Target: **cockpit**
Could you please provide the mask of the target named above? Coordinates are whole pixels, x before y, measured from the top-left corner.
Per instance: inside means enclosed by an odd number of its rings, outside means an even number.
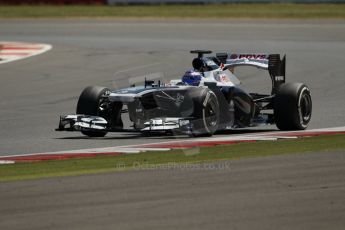
[[[220,60],[216,57],[205,57],[202,55],[211,53],[211,51],[195,50],[190,53],[197,53],[198,57],[193,59],[192,64],[193,68],[186,71],[182,78],[183,85],[184,84],[195,86],[203,85],[202,82],[216,82],[220,86],[225,85],[229,86],[236,85],[240,84],[240,81],[228,70],[223,70],[223,65]]]

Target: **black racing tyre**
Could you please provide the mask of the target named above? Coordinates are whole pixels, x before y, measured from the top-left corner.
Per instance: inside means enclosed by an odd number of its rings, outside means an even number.
[[[220,118],[220,110],[218,100],[214,92],[207,88],[202,90],[198,96],[194,98],[194,106],[193,117],[196,119],[192,121],[192,125],[191,136],[197,137],[204,136],[211,136],[218,130]]]
[[[281,130],[302,130],[306,129],[311,119],[312,111],[312,101],[309,88],[305,84],[301,83],[286,83],[281,86],[278,91],[274,99],[274,114],[276,126]]]
[[[78,101],[76,112],[78,114],[90,115],[95,116],[100,116],[99,108],[101,101],[102,97],[105,93],[105,92],[109,90],[108,88],[96,86],[89,86],[84,89],[81,94]],[[80,131],[85,135],[91,137],[103,137],[108,133],[105,131]]]

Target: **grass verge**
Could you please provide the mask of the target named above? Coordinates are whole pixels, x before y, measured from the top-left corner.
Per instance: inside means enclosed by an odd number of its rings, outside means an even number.
[[[322,136],[289,140],[280,140],[275,142],[267,141],[252,143],[241,143],[234,145],[228,145],[182,150],[175,150],[168,152],[149,152],[138,154],[113,157],[109,156],[102,156],[91,158],[76,159],[53,161],[49,161],[34,163],[19,163],[11,165],[0,165],[0,181],[8,181],[49,177],[76,175],[127,170],[145,168],[152,168],[164,165],[173,165],[185,163],[192,163],[209,162],[219,160],[232,160],[241,158],[269,156],[285,154],[313,152],[336,150],[345,150],[345,135],[333,135],[331,136]]]
[[[46,18],[95,17],[133,18],[299,18],[345,18],[345,4],[211,4],[207,5],[154,5],[132,6],[52,6],[46,5],[32,6],[28,5],[12,6],[0,6],[0,18]]]

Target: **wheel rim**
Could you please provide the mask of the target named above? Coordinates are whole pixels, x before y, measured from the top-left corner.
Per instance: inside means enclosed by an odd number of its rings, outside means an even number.
[[[304,123],[309,121],[311,117],[312,107],[311,97],[310,94],[306,93],[304,93],[301,98],[300,103],[300,115],[302,119],[303,123]]]
[[[98,105],[97,116],[101,116],[104,115],[102,116],[106,115],[104,114],[107,109],[108,105],[108,100],[107,96],[109,95],[109,91],[107,89],[101,96],[99,100]]]
[[[216,126],[218,121],[217,115],[215,111],[215,107],[214,103],[208,103],[205,109],[205,118],[207,127],[209,127],[211,128]]]

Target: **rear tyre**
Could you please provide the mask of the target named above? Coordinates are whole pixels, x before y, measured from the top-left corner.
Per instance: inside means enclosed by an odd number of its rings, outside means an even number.
[[[109,89],[104,87],[94,86],[89,86],[84,89],[81,94],[78,101],[76,112],[78,114],[90,115],[95,116],[101,116],[100,113],[100,107],[103,99],[102,97]],[[85,135],[91,137],[104,137],[107,133],[107,131],[80,131]]]
[[[280,130],[302,130],[306,129],[311,119],[312,111],[312,101],[309,88],[305,84],[301,83],[286,83],[281,86],[278,91],[275,97],[274,102],[274,114],[276,125]]]
[[[201,91],[199,96],[194,98],[194,110],[193,115],[196,119],[192,121],[192,125],[191,136],[195,137],[208,136],[212,136],[217,130],[219,126],[220,114],[220,110],[218,100],[214,92],[208,89],[204,89],[206,90]]]

